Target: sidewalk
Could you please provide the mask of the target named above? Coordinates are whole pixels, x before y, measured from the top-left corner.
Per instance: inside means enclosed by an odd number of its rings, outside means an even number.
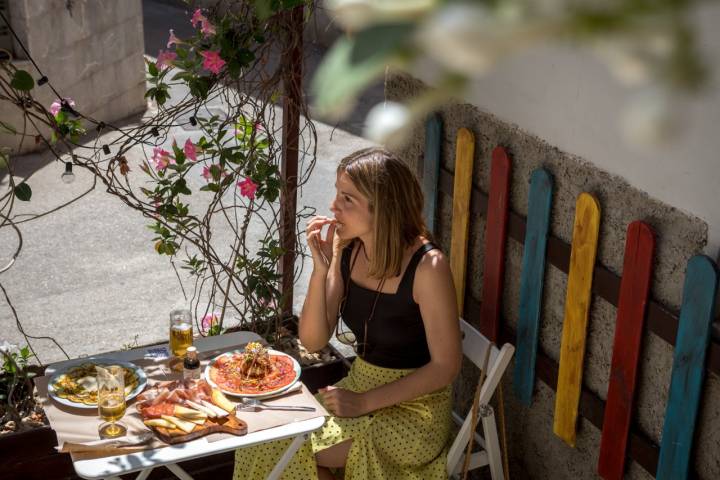
[[[0,277],[28,335],[54,337],[72,357],[119,349],[125,345],[150,343],[167,339],[168,312],[183,301],[178,279],[166,256],[160,256],[154,250],[151,240],[154,235],[147,227],[149,221],[98,186],[92,192],[75,203],[43,218],[20,225],[24,243],[22,251],[14,266]],[[318,214],[330,214],[328,207],[334,193],[335,168],[341,158],[356,150],[371,145],[366,140],[346,131],[342,127],[357,131],[361,128],[365,110],[381,99],[382,91],[375,88],[355,115],[334,131],[334,126],[317,123],[317,163],[309,181],[298,195],[298,209],[307,206],[318,208]],[[76,181],[68,186],[59,180],[63,167],[47,152],[19,158],[24,170],[34,171],[28,182],[33,188],[33,199],[22,207],[24,213],[40,213],[61,204],[88,189],[92,182],[92,175],[75,168]],[[146,0],[143,5],[146,54],[155,56],[159,47],[164,48],[169,27],[182,36],[189,25],[183,18],[184,11],[166,2]],[[1,339],[20,344],[26,343],[15,326],[11,311],[2,298],[0,310]],[[32,344],[44,364],[64,359],[62,353],[48,340],[34,340]],[[0,231],[0,257],[10,256],[16,244],[16,237],[10,228]],[[294,309],[299,314],[311,268],[307,265],[295,287]],[[143,175],[138,166],[143,153],[139,150],[127,156],[136,179]],[[198,137],[197,133],[177,127],[171,133],[181,145],[187,138]],[[320,49],[308,45],[311,54],[306,74],[310,75],[322,53]],[[139,121],[138,117],[127,120],[128,124]],[[81,109],[83,99],[75,99]]]

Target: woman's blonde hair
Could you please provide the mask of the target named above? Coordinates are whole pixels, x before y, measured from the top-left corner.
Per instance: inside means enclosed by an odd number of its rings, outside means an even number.
[[[385,149],[373,147],[357,151],[342,160],[337,171],[346,173],[355,186],[369,201],[369,209],[372,216],[374,247],[373,257],[370,263],[368,273],[373,278],[393,277],[401,273],[404,253],[405,249],[414,243],[419,234],[430,238],[423,216],[424,200],[422,190],[417,178],[407,165]]]

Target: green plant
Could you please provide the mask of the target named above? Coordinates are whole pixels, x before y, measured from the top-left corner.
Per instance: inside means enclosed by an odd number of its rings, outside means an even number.
[[[33,356],[28,345],[21,348],[5,343],[0,349],[0,355],[2,359],[2,370],[0,374],[0,426],[13,421],[17,429],[23,429],[25,424],[21,420],[34,411],[35,403],[32,380],[35,374],[28,370],[28,363]]]

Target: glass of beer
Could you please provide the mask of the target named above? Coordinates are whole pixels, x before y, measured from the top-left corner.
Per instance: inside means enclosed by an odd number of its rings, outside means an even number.
[[[170,330],[169,334],[170,340],[170,349],[174,357],[183,357],[188,347],[192,345],[193,341],[193,333],[191,312],[186,309],[178,309],[170,312]]]
[[[98,412],[100,417],[103,421],[99,428],[99,433],[101,438],[114,438],[126,435],[127,429],[122,423],[117,423],[124,415],[126,411],[125,388],[124,381],[125,373],[123,368],[119,366],[108,366],[107,368],[96,365],[98,394],[97,398],[98,404]]]

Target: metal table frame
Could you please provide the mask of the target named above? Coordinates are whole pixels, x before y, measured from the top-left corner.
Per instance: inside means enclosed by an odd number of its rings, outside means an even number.
[[[205,437],[180,444],[123,455],[73,462],[74,469],[80,477],[88,479],[108,479],[118,480],[120,475],[139,472],[135,480],[145,480],[155,468],[164,466],[181,480],[192,480],[191,476],[177,464],[180,462],[282,439],[293,438],[291,444],[278,461],[267,480],[277,480],[293,456],[308,437],[310,433],[322,427],[325,421],[323,415],[315,418],[255,432],[210,443]],[[194,343],[200,352],[225,348],[235,345],[240,345],[252,341],[260,340],[259,336],[251,332],[237,332],[215,337],[197,338]],[[118,360],[132,361],[143,357],[148,348],[142,348],[99,355],[93,357],[111,357]],[[48,365],[45,375],[51,375],[59,369],[70,363],[78,363],[77,359]]]

